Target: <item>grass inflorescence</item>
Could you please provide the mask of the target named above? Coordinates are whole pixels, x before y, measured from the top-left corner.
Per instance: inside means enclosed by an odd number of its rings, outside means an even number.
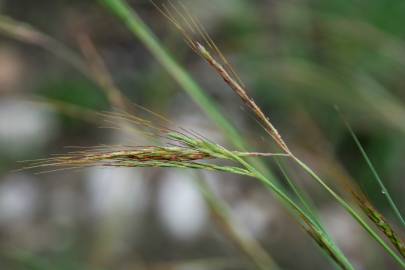
[[[269,153],[249,152],[231,151],[206,139],[194,137],[198,135],[194,135],[182,133],[160,127],[155,127],[149,122],[138,117],[132,116],[128,122],[135,123],[146,128],[152,129],[154,133],[148,134],[162,137],[170,141],[164,146],[98,146],[70,152],[67,154],[57,155],[51,158],[29,161],[30,164],[23,169],[42,169],[46,168],[51,170],[84,168],[93,166],[114,167],[148,167],[201,169],[239,174],[249,176],[254,176],[247,170],[239,167],[219,165],[205,162],[203,161],[211,161],[215,159],[233,161],[235,156],[240,157],[255,157],[260,156],[264,157],[279,156],[287,156],[282,153]],[[111,113],[110,117],[117,117],[117,113]],[[161,134],[156,134],[157,131],[166,132]],[[110,115],[105,112],[104,115]]]
[[[198,169],[237,174],[254,178],[262,183],[273,192],[283,206],[285,206],[303,228],[326,254],[342,269],[355,269],[352,264],[335,243],[324,227],[314,207],[308,203],[307,197],[292,181],[282,167],[280,167],[295,195],[294,197],[279,186],[276,180],[270,172],[262,172],[263,164],[252,158],[259,157],[283,157],[295,163],[339,203],[376,242],[405,269],[405,250],[403,241],[384,216],[373,206],[362,192],[350,184],[345,185],[346,190],[351,194],[362,211],[388,239],[397,251],[393,250],[368,223],[355,206],[348,202],[309,166],[294,153],[268,117],[249,94],[247,87],[199,21],[188,10],[183,4],[174,5],[169,0],[169,6],[163,5],[161,7],[152,2],[155,6],[180,32],[189,47],[212,67],[215,71],[251,111],[279,149],[281,153],[262,153],[230,150],[203,137],[192,133],[177,131],[173,128],[156,127],[153,123],[129,113],[114,112],[101,114],[111,124],[124,121],[144,130],[144,133],[155,138],[162,137],[169,142],[161,146],[150,145],[146,146],[103,146],[79,150],[45,159],[33,161],[24,169],[47,169],[56,170],[74,168],[83,168],[92,166],[169,168]],[[239,150],[244,150],[246,145],[242,137],[229,123],[217,108],[190,77],[165,51],[146,26],[126,4],[123,0],[101,0],[121,18],[145,44],[167,70],[216,123],[224,129],[228,137]],[[26,25],[17,23],[7,17],[0,17],[0,31],[8,33],[18,39],[41,46],[65,59],[105,89],[112,104],[123,109],[125,102],[89,40],[84,37],[80,39],[81,48],[90,65],[85,64],[61,44]],[[403,218],[373,166],[370,160],[351,129],[349,129],[352,135],[396,215],[403,223]],[[222,165],[225,161],[234,165]],[[239,242],[243,249],[245,244]],[[297,203],[296,197],[301,204]]]

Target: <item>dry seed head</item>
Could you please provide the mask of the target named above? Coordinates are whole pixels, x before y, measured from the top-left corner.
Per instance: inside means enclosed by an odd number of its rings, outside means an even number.
[[[240,157],[253,156],[269,156],[278,155],[282,156],[285,154],[259,153],[239,152],[227,150],[223,147],[207,140],[196,138],[177,132],[155,127],[149,122],[138,117],[132,116],[133,120],[140,125],[144,125],[148,128],[166,132],[165,138],[173,142],[173,146],[125,146],[117,147],[104,145],[71,152],[67,154],[53,157],[52,158],[29,161],[29,165],[22,169],[50,168],[54,171],[57,170],[73,168],[81,168],[93,166],[134,167],[150,167],[183,168],[202,169],[228,172],[246,175],[251,175],[245,170],[237,167],[221,166],[205,163],[199,163],[199,161],[216,159],[229,160],[234,160],[235,155]],[[112,115],[120,118],[125,116],[115,113]]]
[[[200,169],[238,174],[242,175],[251,176],[250,172],[242,168],[230,166],[223,166],[201,162],[199,161],[218,158],[197,150],[180,147],[161,147],[152,146],[148,147],[141,147],[136,149],[111,151],[103,150],[94,150],[73,152],[67,155],[61,156],[30,162],[30,165],[23,169],[49,168],[51,169],[41,173],[69,169],[75,169],[95,166],[112,167],[128,167],[133,168],[138,167],[148,167]]]
[[[177,29],[181,32],[185,40],[192,50],[202,57],[219,75],[228,85],[241,99],[244,104],[250,108],[266,131],[274,140],[281,149],[287,154],[292,155],[288,147],[276,129],[261,109],[248,94],[244,85],[237,74],[214,42],[196,18],[194,18],[183,4],[179,4],[183,11],[183,13],[174,5],[169,1],[172,10],[165,6],[161,8],[154,4],[160,12],[174,24]],[[193,32],[199,34],[203,41],[203,43],[192,37]]]
[[[149,147],[144,147],[128,150],[104,150],[82,151],[73,152],[69,154],[38,161],[32,164],[31,168],[40,167],[47,167],[80,166],[84,167],[89,166],[95,166],[101,164],[119,165],[130,164],[127,162],[148,162],[153,161],[158,162],[169,161],[184,162],[213,158],[206,154],[196,150],[181,148],[183,147],[159,147],[151,146]]]

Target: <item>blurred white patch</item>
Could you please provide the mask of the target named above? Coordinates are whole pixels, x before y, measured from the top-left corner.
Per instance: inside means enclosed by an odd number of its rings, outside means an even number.
[[[172,235],[180,240],[193,240],[201,234],[207,222],[208,216],[208,210],[204,200],[201,196],[197,188],[193,183],[192,176],[188,174],[181,173],[177,171],[169,171],[162,181],[162,182],[159,188],[158,201],[158,211],[163,224]]]
[[[95,224],[97,248],[96,252],[101,258],[112,255],[119,256],[128,252],[131,247],[128,238],[133,238],[139,230],[136,228],[141,224],[140,219],[143,214],[149,198],[149,192],[147,184],[142,177],[142,170],[135,168],[89,168],[87,180],[86,184],[89,198],[91,214],[97,218]]]
[[[249,196],[237,199],[233,204],[232,211],[232,217],[233,219],[240,229],[240,233],[246,233],[256,238],[261,238],[269,235],[269,228],[272,228],[271,234],[273,239],[277,238],[280,234],[280,230],[276,230],[280,221],[280,215],[279,208],[272,198],[269,198],[269,193],[265,190],[255,190],[250,192]]]
[[[140,169],[128,168],[90,168],[88,171],[87,182],[86,182],[92,211],[98,216],[107,217],[133,216],[142,211],[145,207],[149,196],[147,186],[142,177]]]
[[[341,208],[336,206],[327,207],[321,210],[321,214],[328,232],[332,235],[336,242],[349,257],[350,260],[356,265],[358,269],[364,269],[364,265],[362,265],[361,261],[367,261],[367,259],[363,257],[367,254],[375,254],[375,250],[372,250],[374,246],[372,245],[364,245],[366,239],[364,239],[364,234],[361,228],[351,216]],[[370,249],[366,252],[365,249]]]
[[[233,210],[234,215],[233,216],[237,223],[240,224],[244,231],[247,231],[251,235],[256,237],[262,235],[269,223],[269,219],[267,213],[253,203],[252,203],[247,200],[242,200],[236,204]]]
[[[0,149],[2,154],[15,155],[19,155],[22,153],[28,152],[41,147],[45,144],[58,133],[58,129],[57,122],[53,114],[46,110],[40,108],[32,103],[10,99],[0,100]]]
[[[25,174],[12,174],[5,177],[0,184],[0,223],[7,225],[14,225],[18,224],[21,225],[29,223],[33,219],[38,205],[39,191],[34,182],[35,179]]]

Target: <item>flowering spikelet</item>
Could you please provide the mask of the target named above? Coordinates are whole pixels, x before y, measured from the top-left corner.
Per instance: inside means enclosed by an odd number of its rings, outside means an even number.
[[[76,151],[61,155],[57,155],[51,158],[28,161],[29,165],[23,168],[25,169],[51,168],[47,172],[51,171],[96,166],[125,167],[152,167],[181,168],[202,169],[220,171],[246,175],[251,175],[248,171],[241,168],[229,166],[221,166],[204,162],[215,159],[234,161],[234,156],[242,157],[251,156],[284,156],[287,154],[279,153],[268,153],[246,152],[230,151],[219,145],[208,140],[197,134],[192,135],[188,130],[183,133],[163,127],[159,127],[146,120],[131,114],[123,112],[114,112],[110,113],[101,113],[107,123],[114,125],[118,125],[121,120],[134,125],[136,129],[155,139],[162,137],[170,142],[163,146],[99,146],[88,148],[82,148]],[[160,117],[157,113],[153,116]]]

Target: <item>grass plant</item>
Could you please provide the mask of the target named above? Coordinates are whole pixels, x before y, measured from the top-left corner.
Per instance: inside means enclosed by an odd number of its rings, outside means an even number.
[[[231,150],[190,131],[180,131],[171,127],[159,126],[152,122],[141,118],[129,112],[126,99],[115,85],[104,64],[89,39],[81,34],[79,41],[87,63],[66,47],[28,25],[22,24],[4,16],[0,16],[0,31],[20,40],[40,46],[58,55],[98,84],[105,92],[113,106],[125,110],[99,114],[111,125],[124,121],[131,124],[153,138],[167,140],[164,145],[131,146],[104,146],[81,149],[62,155],[30,162],[24,169],[37,169],[49,171],[82,168],[90,166],[172,168],[205,170],[242,175],[253,178],[268,188],[328,257],[333,260],[335,267],[343,269],[356,269],[336,244],[324,226],[315,208],[311,203],[308,195],[295,184],[279,161],[283,159],[293,163],[308,175],[346,211],[369,235],[389,255],[405,270],[405,247],[402,239],[385,218],[353,184],[343,184],[358,205],[351,204],[302,159],[295,153],[270,119],[252,97],[237,73],[201,24],[183,4],[154,5],[173,25],[182,35],[187,45],[204,60],[241,100],[244,105],[251,111],[277,148],[277,152],[248,152],[249,147],[242,136],[232,125],[199,85],[191,77],[166,51],[139,16],[122,0],[99,0],[119,17],[137,37],[141,40],[160,63],[202,109],[224,132],[227,138],[237,149]],[[208,203],[221,220],[230,239],[234,239],[237,244],[255,263],[258,268],[265,269],[274,263],[261,247],[244,240],[233,231],[225,210],[221,210],[221,205],[206,185],[199,183]],[[355,142],[373,174],[386,199],[403,226],[405,223],[398,207],[393,200],[363,147],[350,126],[345,122]],[[280,184],[278,180],[259,158],[275,158],[293,193],[289,194]],[[377,230],[372,227],[364,216],[368,218],[387,238],[392,246],[383,239]],[[256,257],[251,250],[257,250],[261,255]],[[357,205],[363,211],[358,212]]]

